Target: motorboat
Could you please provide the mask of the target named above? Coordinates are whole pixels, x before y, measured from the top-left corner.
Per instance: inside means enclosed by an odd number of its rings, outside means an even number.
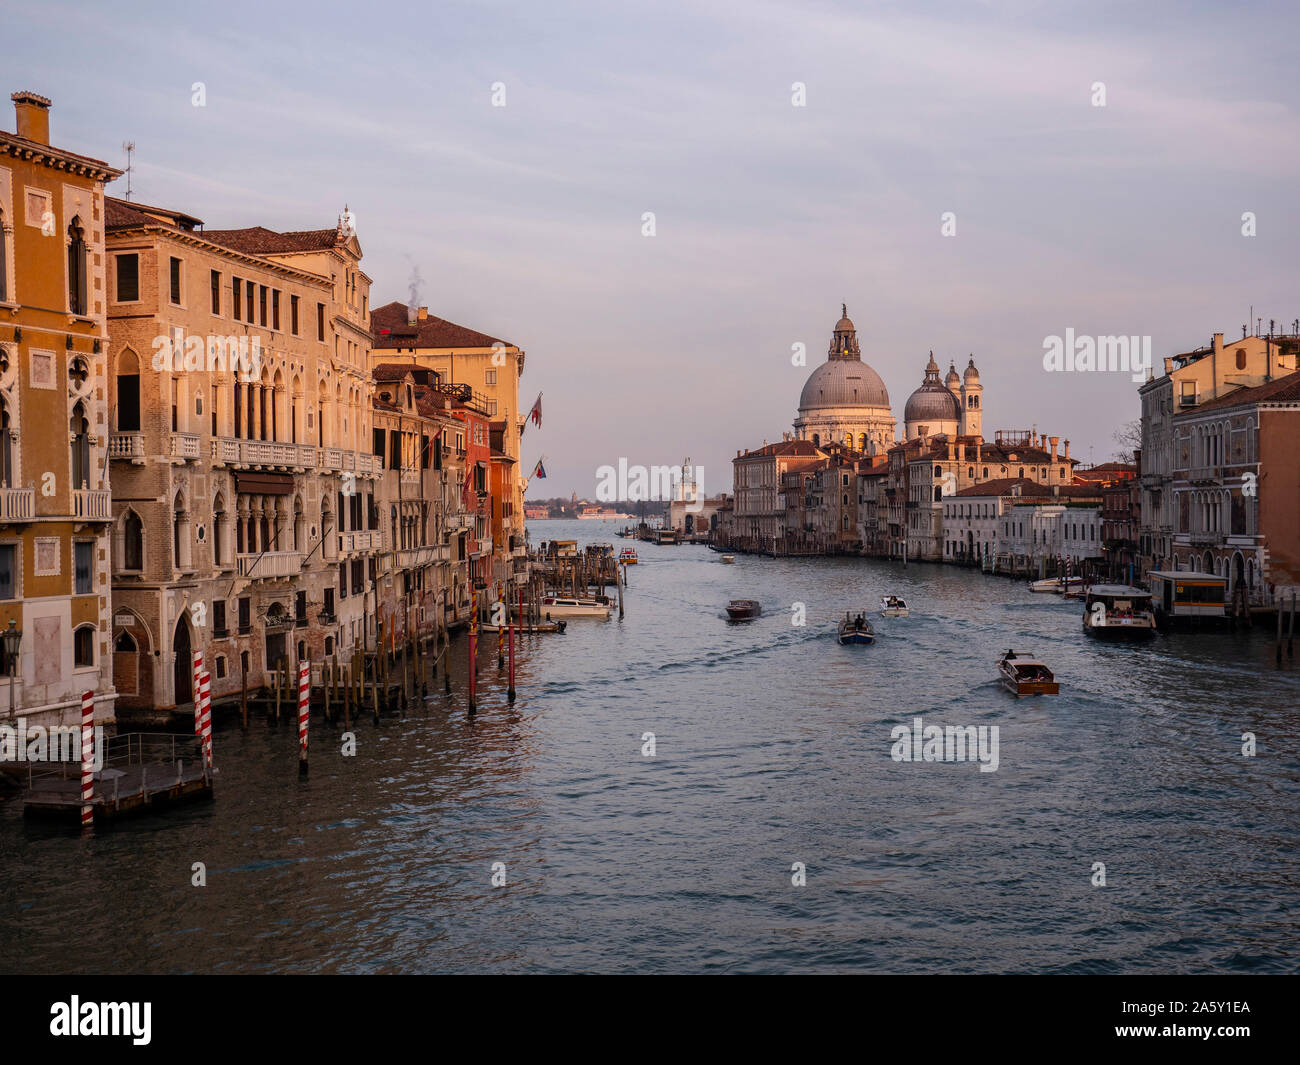
[[[741,599],[743,600],[731,600],[726,609],[730,619],[736,621],[754,619],[761,615],[762,611],[761,605],[758,601]]]
[[[612,608],[608,600],[591,598],[547,596],[542,599],[542,610],[547,620],[563,617],[584,617],[609,618]]]
[[[1029,582],[1029,591],[1037,593],[1065,594],[1065,592],[1082,590],[1084,583],[1083,577],[1078,576],[1056,577]]]
[[[726,564],[734,564],[735,560],[735,556],[731,554],[723,554],[720,559],[721,563]]]
[[[1052,672],[1043,662],[1026,653],[1008,650],[998,662],[1001,684],[1010,692],[1018,696],[1037,695],[1059,695],[1059,685],[1056,681]]]
[[[852,618],[846,613],[844,620],[839,624],[838,633],[838,642],[842,645],[869,645],[875,642],[875,633],[870,621],[866,617],[863,612]]]
[[[880,603],[880,613],[882,617],[910,617],[910,610],[904,599],[896,595],[881,596]]]
[[[1127,585],[1094,585],[1088,589],[1084,598],[1083,623],[1085,630],[1097,636],[1112,636],[1122,638],[1145,637],[1154,634],[1157,626],[1152,594]]]
[[[626,565],[631,565],[638,564],[638,556],[635,548],[625,548],[620,551],[618,561]]]

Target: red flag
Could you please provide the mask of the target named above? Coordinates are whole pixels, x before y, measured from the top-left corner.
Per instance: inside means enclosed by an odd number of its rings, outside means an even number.
[[[540,429],[542,417],[542,409],[541,405],[542,393],[539,394],[528,416]],[[526,421],[524,428],[526,428]]]

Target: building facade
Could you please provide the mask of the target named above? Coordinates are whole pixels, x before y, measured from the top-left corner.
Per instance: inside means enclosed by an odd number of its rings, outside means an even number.
[[[30,92],[14,92],[15,133],[0,132],[0,432],[0,630],[22,635],[17,655],[11,658],[0,642],[0,704],[9,720],[20,716],[39,726],[80,722],[82,693],[94,692],[95,721],[112,720],[115,710],[110,628],[111,510],[107,463],[110,400],[108,382],[109,337],[106,327],[104,185],[121,174],[105,163],[50,145],[49,100]]]

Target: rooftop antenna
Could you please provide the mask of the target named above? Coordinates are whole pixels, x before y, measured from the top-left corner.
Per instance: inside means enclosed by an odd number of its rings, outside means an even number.
[[[131,141],[124,141],[122,146],[127,155],[127,165],[125,169],[127,180],[127,188],[125,194],[126,200],[130,201],[132,194],[131,180],[132,168],[132,155],[136,148],[135,142]]]

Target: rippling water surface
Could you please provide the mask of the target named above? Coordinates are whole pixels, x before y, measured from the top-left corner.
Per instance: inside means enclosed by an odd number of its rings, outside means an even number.
[[[570,621],[568,634],[524,641],[515,707],[508,707],[491,637],[480,655],[480,713],[465,715],[462,639],[451,698],[438,694],[403,717],[356,724],[357,756],[339,756],[341,728],[313,719],[311,777],[298,780],[293,725],[219,720],[214,743],[220,770],[217,801],[122,823],[89,839],[24,824],[19,801],[0,803],[0,969],[19,972],[829,971],[1100,972],[1296,971],[1300,873],[1300,678],[1275,666],[1266,634],[1163,636],[1142,646],[1099,643],[1082,635],[1078,605],[1031,594],[1020,583],[937,566],[844,559],[738,559],[729,567],[705,548],[639,546],[623,621]],[[927,724],[999,726],[1000,768],[892,761],[890,730],[920,714]],[[1010,646],[1034,652],[1056,668],[1060,698],[1015,701],[994,683],[997,650]],[[875,647],[839,647],[834,619],[892,590],[910,600],[910,619],[878,619]],[[612,523],[537,523],[532,535],[612,540]],[[728,624],[723,608],[731,597],[760,598],[766,614],[750,624]],[[190,887],[191,865],[206,863],[208,886]],[[1244,731],[1258,735],[1258,757],[1241,756]],[[1092,863],[1105,862],[1107,887],[1092,886]],[[792,863],[806,864],[807,886],[791,885]],[[793,603],[806,604],[808,625],[791,625]],[[505,863],[506,887],[491,886],[494,862]],[[641,755],[644,732],[655,733],[656,756]]]

